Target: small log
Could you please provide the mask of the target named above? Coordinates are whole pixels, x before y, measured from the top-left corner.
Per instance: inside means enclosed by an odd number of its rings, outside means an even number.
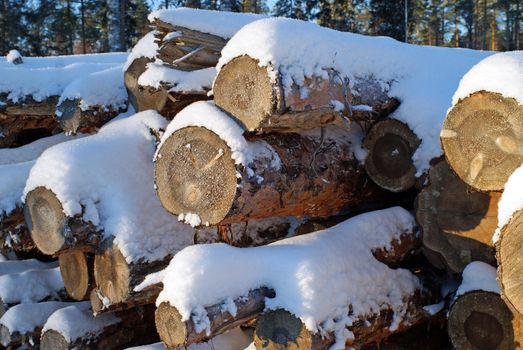
[[[230,148],[218,135],[202,127],[188,127],[175,131],[162,145],[155,167],[157,191],[162,204],[168,211],[177,215],[184,213],[197,213],[203,223],[216,224],[226,224],[276,216],[332,216],[340,213],[344,208],[371,200],[378,193],[377,189],[368,179],[358,160],[354,158],[351,148],[350,137],[339,128],[326,128],[304,136],[297,134],[268,134],[263,137],[268,149],[274,150],[271,156],[260,154],[253,160],[252,169],[235,164]],[[274,161],[278,157],[282,165],[278,168],[274,166]],[[249,142],[260,141],[259,136],[253,136]]]
[[[474,349],[484,350],[497,349],[515,349],[521,346],[523,331],[522,317],[518,314],[513,314],[497,293],[474,290],[466,293],[457,297],[451,306],[448,315],[448,335],[455,350]]]
[[[162,302],[158,307],[156,311],[155,318],[156,328],[161,339],[169,349],[186,346],[208,340],[217,335],[253,320],[258,314],[262,312],[265,306],[265,298],[273,298],[275,295],[273,290],[265,287],[249,291],[246,297],[241,297],[233,301],[236,307],[237,311],[234,317],[224,309],[222,304],[210,306],[205,308],[208,317],[210,322],[209,333],[204,329],[198,329],[192,318],[188,320],[184,321],[176,308],[167,302]]]
[[[72,248],[85,252],[94,252],[96,249],[100,240],[100,235],[96,228],[92,223],[83,221],[81,216],[68,217],[64,214],[62,206],[56,195],[50,190],[43,187],[38,187],[29,192],[26,197],[26,201],[24,211],[26,222],[32,238],[39,250],[48,255],[54,255]]]
[[[102,126],[122,112],[125,112],[125,109],[115,109],[111,106],[93,106],[86,110],[82,110],[79,99],[66,99],[57,106],[56,108],[59,114],[57,118],[59,126],[67,133],[77,134],[77,132],[86,133],[90,133],[94,132]]]
[[[23,209],[19,207],[5,217],[0,217],[0,225],[1,241],[3,242],[2,246],[10,251],[19,252],[26,252],[31,253],[36,251],[36,247],[25,224]]]
[[[387,190],[394,192],[398,192],[405,191],[413,187],[416,182],[416,169],[413,163],[412,157],[421,142],[418,138],[406,124],[394,119],[389,119],[378,122],[373,126],[365,137],[364,145],[369,151],[365,163],[365,169],[369,177],[379,186]]]
[[[482,91],[473,94],[457,103],[446,116],[441,133],[441,141],[447,161],[452,168],[461,179],[474,188],[481,191],[501,191],[511,173],[523,163],[523,107],[515,99],[504,97],[500,94]]]
[[[329,78],[306,78],[301,87],[294,84],[288,92],[285,88],[278,73],[274,74],[276,81],[270,78],[267,67],[261,67],[256,59],[245,56],[240,56],[232,60],[221,69],[216,78],[213,88],[215,104],[230,113],[241,121],[248,130],[260,131],[277,129],[278,131],[307,129],[329,124],[344,125],[344,117],[371,122],[387,115],[400,105],[397,100],[388,96],[376,81],[371,80],[354,87],[352,92],[347,79],[343,79],[334,70],[326,70]],[[345,114],[338,112],[336,107],[331,104],[334,99],[348,108]],[[365,111],[351,106],[364,105],[368,107]],[[302,86],[307,88],[306,96],[304,97]]]
[[[89,298],[91,290],[94,288],[94,273],[93,269],[94,259],[94,255],[75,250],[69,250],[59,255],[59,263],[60,271],[64,284],[66,290],[70,297],[79,301]]]
[[[124,82],[129,98],[129,103],[133,106],[135,111],[139,112],[148,109],[143,107],[142,96],[143,93],[138,84],[138,80],[141,74],[145,72],[147,64],[153,62],[153,60],[149,58],[145,57],[139,57],[133,61],[124,73]]]
[[[419,193],[416,202],[416,217],[423,233],[423,243],[425,250],[429,252],[426,256],[434,265],[447,269],[452,273],[461,273],[467,264],[473,261],[481,261],[495,265],[495,253],[492,241],[492,235],[497,226],[497,205],[501,194],[497,192],[485,193],[470,190],[469,186],[453,173],[446,161],[442,160],[433,166],[429,173],[430,184]]]

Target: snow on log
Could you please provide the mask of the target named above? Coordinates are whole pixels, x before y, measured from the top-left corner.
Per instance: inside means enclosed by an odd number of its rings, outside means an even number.
[[[463,78],[453,98],[453,105],[446,116],[441,133],[441,142],[447,159],[450,165],[460,178],[474,188],[483,191],[500,191],[510,175],[523,161],[523,52],[507,52],[488,57],[472,68]]]
[[[23,304],[17,305],[8,310],[0,319],[0,344],[7,348],[16,348],[21,347],[29,349],[38,349],[41,331],[45,323],[51,314],[60,309],[72,305],[72,303],[50,301],[41,303]]]
[[[16,65],[21,64],[23,63],[23,59],[22,56],[18,50],[14,49],[11,49],[6,56],[6,61]]]
[[[59,264],[61,276],[66,290],[69,296],[75,300],[81,301],[89,298],[91,291],[94,287],[94,280],[93,271],[94,258],[93,254],[85,253],[80,250],[74,249],[61,253],[59,256]]]
[[[119,314],[107,313],[94,317],[89,307],[89,302],[80,302],[68,307],[60,309],[51,315],[43,327],[40,348],[44,350],[57,350],[76,349],[80,350],[111,349],[119,349],[134,345],[157,341],[157,336],[154,331],[152,315],[153,308],[137,308]]]
[[[156,179],[157,191],[162,204],[169,212],[179,215],[179,219],[196,226],[203,224],[226,224],[276,216],[335,216],[345,207],[370,200],[378,191],[368,179],[353,152],[358,150],[358,136],[334,127],[311,131],[301,134],[268,134],[261,138],[254,136],[247,139],[243,136],[244,130],[230,116],[220,110],[211,102],[198,102],[186,108],[170,123],[158,149],[156,157]]]
[[[471,349],[513,349],[518,348],[523,338],[523,324],[521,316],[517,313],[512,313],[500,297],[495,268],[482,262],[472,262],[463,270],[463,280],[450,307],[448,315],[448,334],[454,348],[458,350]]]
[[[224,244],[198,245],[184,249],[173,258],[163,277],[164,288],[157,300],[156,323],[160,336],[168,347],[181,346],[204,340],[252,317],[265,308],[285,308],[301,319],[309,331],[314,333],[320,327],[327,332],[342,328],[354,319],[348,317],[350,307],[355,318],[368,314],[373,310],[389,310],[393,316],[392,329],[401,322],[407,312],[406,301],[419,291],[420,284],[417,278],[407,270],[388,268],[387,261],[397,262],[399,256],[414,249],[417,235],[414,218],[402,208],[395,207],[385,210],[362,214],[326,230],[281,240],[267,246],[245,249],[232,247]],[[344,343],[349,334],[336,333],[336,341]],[[269,298],[258,296],[263,291],[274,291],[274,297]],[[246,309],[241,305],[258,305],[257,299],[266,304]]]
[[[323,28],[312,23],[289,19],[273,18],[254,22],[243,27],[224,47],[218,66],[218,75],[213,88],[216,103],[239,119],[250,129],[255,129],[259,126],[282,125],[290,121],[278,122],[278,114],[289,115],[293,112],[306,111],[325,105],[332,110],[343,109],[343,113],[349,116],[351,112],[379,112],[386,102],[398,100],[402,103],[390,116],[407,124],[422,142],[413,157],[418,176],[429,168],[430,160],[442,154],[438,133],[454,92],[462,76],[475,64],[493,53],[468,50],[417,46],[398,42],[390,38],[370,37]],[[326,92],[343,91],[343,86],[349,86],[348,91],[331,102]],[[252,71],[228,69],[242,62],[250,64]],[[220,84],[221,76],[230,78],[230,84]],[[326,83],[336,78],[338,86]],[[302,120],[295,124],[301,127]],[[311,88],[310,82],[316,82]],[[293,113],[299,117],[301,113]]]
[[[423,246],[429,252],[427,256],[432,264],[441,268],[446,268],[452,273],[460,273],[470,261],[481,261],[491,264],[495,264],[495,253],[492,241],[492,235],[498,225],[498,204],[501,194],[496,192],[487,193],[474,191],[453,172],[445,160],[440,160],[437,164],[433,165],[429,173],[429,184],[418,195],[416,202],[416,217],[423,235]]]

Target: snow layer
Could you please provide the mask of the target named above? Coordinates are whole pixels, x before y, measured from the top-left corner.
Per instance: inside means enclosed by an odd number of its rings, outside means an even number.
[[[60,274],[59,267],[51,269],[34,269],[18,273],[8,274],[0,276],[0,298],[2,302],[7,304],[22,303],[34,303],[50,297],[54,298],[58,298],[58,292],[64,289],[63,281]]]
[[[65,89],[61,95],[58,104],[68,99],[72,100],[76,99],[80,99],[80,106],[82,110],[87,110],[95,106],[102,106],[107,108],[111,107],[115,110],[125,109],[127,105],[127,92],[124,83],[124,78],[122,70],[122,65],[116,65],[116,66],[80,77],[71,82]]]
[[[60,96],[69,83],[83,76],[99,71],[123,64],[127,57],[126,53],[109,53],[107,54],[73,55],[67,56],[41,57],[25,57],[23,65],[14,65],[8,62],[6,58],[0,57],[0,93],[7,93],[7,98],[15,103],[29,96],[33,97],[37,102],[51,96]]]
[[[146,111],[110,123],[101,128],[97,134],[54,146],[43,153],[31,170],[23,196],[36,187],[43,186],[54,192],[62,204],[64,212],[67,216],[82,215],[85,221],[90,221],[108,236],[115,236],[115,242],[129,263],[139,259],[152,260],[162,259],[191,243],[193,232],[191,228],[180,223],[162,207],[154,189],[154,167],[152,159],[155,149],[155,139],[150,130],[158,131],[165,128],[167,121],[155,111]]]
[[[505,184],[504,191],[498,204],[498,225],[493,237],[493,241],[494,243],[498,241],[500,236],[500,232],[503,227],[508,224],[513,215],[518,211],[523,209],[523,165],[514,171]]]
[[[245,54],[259,60],[260,66],[267,67],[270,76],[274,77],[277,72],[281,73],[282,82],[287,89],[294,83],[301,87],[305,77],[319,76],[326,77],[328,67],[338,71],[342,78],[348,78],[352,85],[371,78],[378,79],[385,91],[402,102],[399,107],[391,116],[407,123],[423,142],[413,156],[418,176],[429,168],[429,160],[442,154],[439,139],[440,130],[454,93],[462,76],[475,64],[493,53],[461,49],[455,49],[410,45],[385,37],[372,37],[335,31],[308,22],[279,18],[271,18],[262,20],[246,25],[229,41],[222,51],[222,56],[217,66],[218,71],[228,62],[234,58]]]
[[[0,166],[3,165],[17,163],[21,163],[33,160],[37,158],[48,148],[56,144],[73,139],[73,136],[68,136],[63,133],[39,139],[29,144],[15,148],[0,148]]]
[[[163,84],[170,88],[169,91],[180,92],[201,92],[205,93],[210,90],[213,81],[216,75],[216,71],[215,67],[208,68],[191,71],[183,71],[177,70],[159,63],[148,63],[147,70],[138,78],[138,84],[142,86],[149,86],[157,88],[160,88]]]
[[[523,104],[523,51],[513,51],[509,52],[499,53],[492,56],[488,57],[477,64],[465,74],[460,83],[458,88],[453,97],[453,105],[457,104],[460,100],[465,98],[471,94],[482,90],[492,92],[499,93],[506,97],[510,97],[514,98],[521,104]]]
[[[155,32],[153,31],[147,34],[139,40],[132,50],[123,66],[123,71],[127,70],[134,60],[143,57],[154,59],[157,52],[158,47],[156,43],[154,42],[154,38]]]
[[[27,304],[19,304],[9,309],[0,319],[0,324],[8,328],[11,333],[16,332],[23,334],[34,330],[35,328],[43,326],[47,319],[56,311],[62,308],[73,305],[73,303],[51,301],[46,302]],[[6,346],[9,344],[1,344]]]
[[[27,259],[25,260],[8,260],[0,262],[0,276],[8,274],[13,274],[20,273],[25,271],[34,270],[49,269],[54,268],[59,265],[55,262],[48,263],[42,262],[36,259]]]
[[[480,261],[476,261],[468,264],[463,271],[462,276],[462,282],[456,293],[456,297],[471,291],[480,290],[500,294],[500,290],[496,278],[496,269],[490,265]]]
[[[221,11],[203,10],[187,8],[182,8],[158,10],[149,14],[148,18],[151,23],[158,19],[169,24],[219,36],[225,39],[231,38],[238,30],[247,24],[260,19],[268,17],[267,16],[248,13],[238,13]]]
[[[50,316],[43,328],[42,333],[48,330],[53,330],[59,333],[69,342],[71,342],[82,336],[89,334],[94,337],[101,332],[105,327],[119,322],[121,320],[112,313],[104,313],[94,318],[90,309],[90,302],[86,301],[87,302],[79,302],[67,307],[59,309]]]
[[[195,245],[181,251],[171,261],[163,281],[164,287],[156,303],[168,302],[179,310],[184,320],[192,319],[200,330],[205,329],[209,321],[203,307],[229,301],[244,295],[250,290],[263,286],[274,288],[277,297],[266,301],[267,308],[284,308],[300,317],[310,331],[335,330],[339,346],[344,350],[345,340],[352,336],[344,329],[359,316],[390,307],[396,315],[392,328],[405,311],[402,299],[412,294],[420,286],[417,278],[407,270],[390,268],[374,259],[371,249],[381,247],[390,247],[390,241],[399,238],[401,233],[411,232],[416,224],[412,215],[400,206],[357,216],[326,230],[282,240],[266,246],[251,248],[238,248],[222,244]],[[349,304],[354,312],[349,316]]]
[[[16,60],[20,60],[22,59],[22,55],[17,50],[13,49],[14,50],[10,50],[6,56],[6,58],[7,62],[11,63],[15,63]]]

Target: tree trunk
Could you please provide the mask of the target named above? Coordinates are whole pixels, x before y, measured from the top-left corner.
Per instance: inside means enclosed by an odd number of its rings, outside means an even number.
[[[93,272],[94,256],[77,250],[69,250],[59,255],[59,263],[61,275],[64,283],[65,288],[70,297],[79,301],[88,299],[91,291],[94,287],[94,277]]]
[[[503,301],[498,294],[479,290],[475,290],[459,296],[455,300],[451,306],[448,315],[448,331],[449,337],[453,346],[456,350],[475,349],[485,350],[489,349],[515,349],[519,347],[522,340],[523,324],[521,321],[521,316],[517,314],[512,314],[510,310]]]
[[[388,119],[376,123],[370,130],[365,138],[364,145],[369,151],[365,163],[365,169],[369,177],[379,186],[393,192],[399,192],[409,190],[416,182],[416,169],[413,163],[412,157],[421,142],[418,138],[406,124],[394,119]]]
[[[68,217],[64,214],[61,203],[53,192],[43,187],[38,187],[28,193],[26,197],[26,201],[24,211],[26,222],[32,238],[39,250],[48,255],[54,255],[72,248],[84,252],[94,252],[96,249],[100,240],[100,233],[92,223],[83,221],[81,217]]]
[[[249,168],[234,164],[231,151],[226,142],[213,132],[201,127],[187,127],[174,132],[161,147],[156,164],[156,179],[157,191],[163,206],[173,214],[198,213],[202,223],[217,224],[227,224],[277,216],[317,217],[338,215],[343,209],[375,198],[378,191],[368,180],[358,160],[354,158],[351,148],[350,138],[344,130],[331,127],[314,130],[306,135],[292,134],[268,134],[263,137],[264,144],[259,142],[259,137],[253,136],[249,143],[272,150],[256,156]],[[274,160],[279,158],[281,165],[277,168]]]
[[[441,141],[448,163],[461,179],[474,188],[481,191],[501,191],[509,176],[523,161],[523,107],[515,99],[504,97],[500,94],[482,91],[474,94],[462,100],[452,108],[446,117],[441,134]]]
[[[364,83],[358,84],[351,90],[348,80],[344,80],[334,70],[327,70],[329,77],[325,78],[314,77],[306,79],[301,87],[294,84],[288,92],[285,88],[280,78],[272,82],[266,67],[259,67],[258,61],[247,56],[242,56],[234,59],[223,67],[216,78],[213,90],[216,105],[230,113],[241,121],[248,130],[267,131],[275,129],[279,131],[310,129],[329,124],[343,125],[345,116],[355,120],[370,123],[387,115],[400,104],[396,99],[389,97],[376,80],[369,80]],[[340,112],[338,107],[332,104],[333,100],[349,108],[348,112]],[[308,87],[307,97],[303,97],[302,86]]]
[[[80,100],[78,99],[71,100],[67,99],[58,105],[56,108],[61,114],[57,119],[59,125],[65,132],[74,134],[78,132],[87,133],[91,133],[95,131],[119,114],[125,111],[124,109],[119,109],[115,110],[112,106],[94,106],[87,110],[82,110],[80,106]]]
[[[428,259],[436,266],[447,269],[452,273],[461,273],[465,267],[472,261],[481,261],[491,264],[495,264],[495,254],[492,241],[492,235],[497,226],[497,205],[501,194],[497,192],[486,193],[471,191],[468,185],[455,175],[444,159],[431,167],[429,175],[430,183],[419,194],[416,201],[416,217],[423,233],[423,242],[424,248],[437,253],[443,258],[443,263],[431,254],[427,254]]]
[[[169,349],[186,346],[208,340],[217,335],[253,320],[258,314],[262,312],[265,306],[265,298],[273,298],[275,295],[273,290],[265,287],[249,291],[246,297],[241,297],[233,301],[237,310],[234,318],[228,311],[223,310],[222,304],[205,307],[210,323],[210,331],[208,335],[205,329],[198,330],[192,319],[183,322],[181,316],[176,308],[167,302],[163,302],[158,306],[155,316],[156,328],[161,339]]]

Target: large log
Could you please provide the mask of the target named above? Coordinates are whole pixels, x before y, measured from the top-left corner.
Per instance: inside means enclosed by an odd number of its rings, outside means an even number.
[[[441,133],[441,141],[448,163],[461,179],[477,190],[484,191],[501,191],[509,176],[523,161],[523,107],[515,99],[504,97],[500,94],[482,91],[473,94],[457,103],[446,116]]]
[[[440,268],[445,268],[452,273],[461,273],[466,265],[472,261],[481,261],[491,264],[495,264],[495,253],[492,241],[492,235],[497,226],[497,205],[501,194],[497,192],[485,193],[471,190],[467,184],[454,174],[445,160],[441,160],[430,169],[429,176],[429,184],[419,194],[416,201],[416,217],[423,234],[423,244],[428,258],[432,263]]]
[[[94,255],[77,250],[70,250],[59,254],[59,263],[60,271],[65,288],[67,292],[72,299],[80,301],[89,298],[91,290],[94,288],[94,270],[93,266],[94,262]]]
[[[377,189],[368,179],[359,162],[352,154],[350,136],[341,129],[333,127],[312,131],[306,135],[293,134],[266,134],[263,138],[267,149],[272,149],[270,157],[267,153],[257,154],[248,168],[234,163],[231,150],[225,141],[216,134],[203,127],[186,127],[175,132],[162,144],[156,163],[155,175],[158,194],[163,206],[173,214],[195,213],[199,215],[202,223],[217,224],[226,224],[276,216],[332,216],[338,214],[346,207],[368,201],[376,195]],[[260,137],[252,136],[248,144],[260,147]],[[273,164],[278,157],[280,162],[279,168]]]
[[[48,255],[54,255],[72,248],[86,252],[94,252],[99,244],[100,238],[100,234],[96,228],[92,223],[83,221],[80,216],[70,217],[66,216],[63,211],[62,205],[56,195],[50,190],[43,187],[38,187],[29,192],[26,197],[26,203],[24,208],[25,220],[34,242],[40,251]]]
[[[247,56],[241,56],[232,60],[223,67],[216,78],[213,88],[215,104],[240,120],[248,130],[300,130],[328,124],[344,124],[343,117],[349,117],[356,121],[371,122],[389,114],[400,104],[397,100],[388,96],[377,81],[369,80],[350,88],[348,80],[342,79],[336,71],[326,69],[329,78],[314,77],[305,79],[301,87],[293,83],[289,91],[281,81],[281,75],[276,72],[272,75],[277,78],[272,80],[266,67],[260,66],[256,60]],[[337,101],[347,109],[344,113],[339,112],[339,106],[332,105],[332,101]],[[306,87],[307,92],[305,97],[302,87]]]

